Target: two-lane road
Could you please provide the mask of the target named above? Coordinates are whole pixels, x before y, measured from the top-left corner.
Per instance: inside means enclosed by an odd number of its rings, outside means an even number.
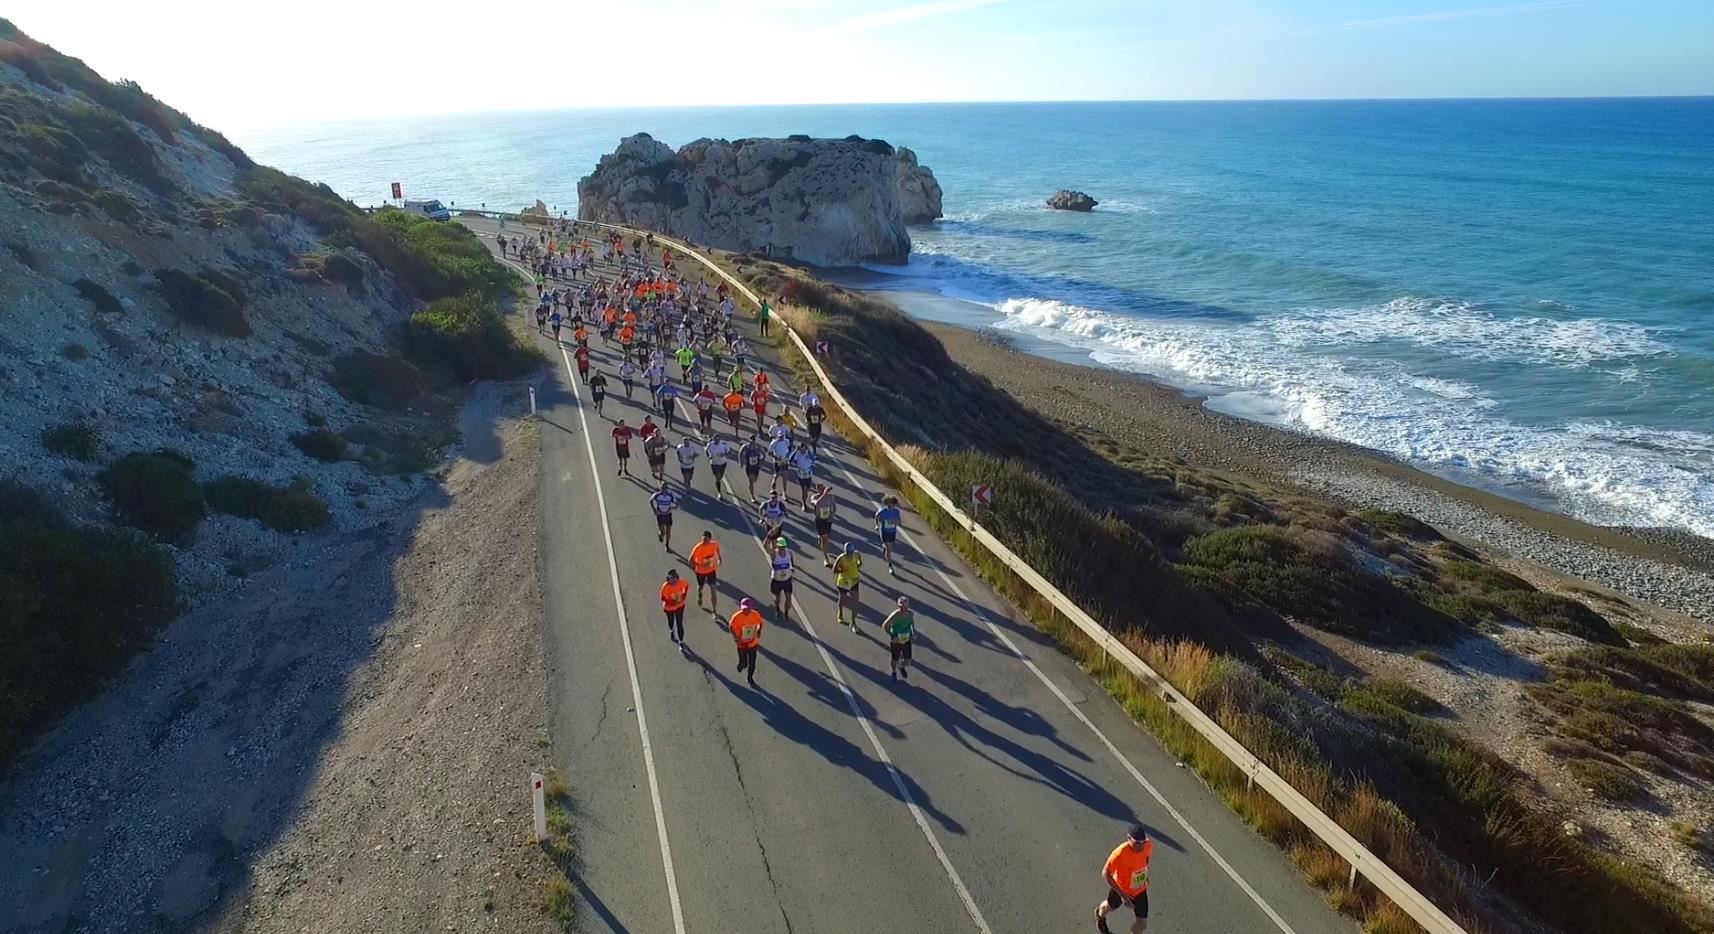
[[[703,528],[713,531],[723,548],[721,619],[746,595],[768,606],[767,568],[748,500],[718,502],[705,461],[677,515],[672,554],[656,541],[641,445],[633,442],[632,477],[618,477],[609,431],[618,417],[635,426],[650,409],[642,395],[626,400],[613,373],[618,360],[595,340],[595,362],[611,379],[605,413],[597,414],[561,348],[541,339],[556,365],[540,394],[543,424],[542,515],[553,680],[554,756],[574,791],[583,930],[636,932],[709,931],[1043,932],[1089,929],[1102,860],[1135,820],[1155,833],[1151,931],[1313,934],[1354,929],[1313,893],[1278,851],[1257,838],[1123,713],[1082,671],[1001,601],[907,509],[897,577],[885,574],[869,519],[884,488],[860,453],[835,437],[824,444],[817,475],[840,496],[835,541],[855,541],[865,556],[861,632],[836,626],[833,590],[806,514],[794,511],[786,529],[797,559],[796,614],[765,629],[757,688],[736,673],[732,640],[720,621],[691,606],[684,652],[667,638],[656,592],[669,566],[691,579],[685,556]],[[901,594],[917,607],[919,634],[909,683],[893,683],[879,619]],[[798,389],[771,367],[778,397],[795,399]],[[694,428],[686,408],[670,440]],[[726,479],[742,492],[743,475],[735,464]],[[471,223],[491,238],[492,224]]]

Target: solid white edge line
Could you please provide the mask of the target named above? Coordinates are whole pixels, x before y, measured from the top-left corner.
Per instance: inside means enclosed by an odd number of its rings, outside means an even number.
[[[675,933],[682,934],[686,931],[662,804],[632,643],[624,606],[610,526],[601,479],[602,469],[597,460],[571,359],[562,343],[560,349],[572,387],[595,487],[604,543],[609,564],[610,578],[637,716],[637,722],[673,920]]]
[[[595,454],[572,361],[564,346],[559,344],[574,397],[592,474],[610,574],[610,579],[637,717],[637,723],[663,866],[675,934],[686,934],[686,930],[662,803],[631,638],[626,616],[601,477],[602,471]],[[502,257],[502,262],[523,273],[523,268]]]
[[[981,608],[971,601],[965,592],[938,567],[933,567],[935,574],[976,616],[979,621],[1048,689],[1097,739],[1146,792],[1163,807],[1175,821],[1274,924],[1284,934],[1297,933],[1276,911],[1192,825],[1088,717],[989,617]],[[873,496],[847,467],[841,464],[840,469],[856,489]],[[901,532],[908,544],[920,555],[924,554],[917,541],[901,524]]]

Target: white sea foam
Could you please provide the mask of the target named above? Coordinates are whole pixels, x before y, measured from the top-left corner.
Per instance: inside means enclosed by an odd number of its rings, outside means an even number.
[[[1524,484],[1556,495],[1568,512],[1594,522],[1678,527],[1714,537],[1714,436],[1606,423],[1575,422],[1557,426],[1520,425],[1495,413],[1496,402],[1472,385],[1427,374],[1397,372],[1396,364],[1335,351],[1351,342],[1343,328],[1263,322],[1248,325],[1176,319],[1144,320],[1046,299],[1019,298],[997,303],[1000,327],[1083,348],[1099,363],[1146,374],[1209,396],[1211,408],[1357,443],[1432,468],[1466,470],[1500,486]],[[1430,311],[1439,342],[1462,341],[1461,348],[1509,340],[1509,352],[1560,365],[1661,351],[1641,329],[1601,323],[1553,322],[1571,329],[1547,337],[1478,311]],[[1425,316],[1401,306],[1356,317],[1397,327]],[[1454,334],[1448,315],[1487,333],[1480,341]],[[1581,349],[1570,346],[1570,333],[1587,338]],[[1282,331],[1304,339],[1294,341],[1279,339]]]
[[[1579,367],[1598,362],[1664,354],[1671,350],[1647,328],[1632,323],[1591,318],[1503,317],[1470,303],[1450,299],[1407,296],[1371,306],[1306,311],[1273,319],[1270,325],[1279,340],[1306,349],[1401,340],[1479,360],[1521,360],[1532,363]]]

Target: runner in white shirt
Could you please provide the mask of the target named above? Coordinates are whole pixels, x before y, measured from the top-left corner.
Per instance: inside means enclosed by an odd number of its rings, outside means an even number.
[[[678,461],[686,492],[691,489],[695,463],[697,458],[701,453],[701,449],[691,437],[687,435],[675,448],[675,454]]]
[[[724,502],[723,478],[728,459],[733,455],[729,444],[716,435],[705,446],[704,450],[712,471],[718,500]]]
[[[815,465],[815,456],[809,449],[806,443],[800,443],[790,458],[800,489],[800,506],[805,511],[811,510],[810,497]]]
[[[650,505],[657,521],[657,539],[663,543],[667,552],[671,551],[670,539],[673,515],[679,500],[678,495],[670,490],[667,482],[663,480],[658,491],[651,494]]]
[[[637,371],[636,365],[626,358],[619,366],[618,373],[623,384],[625,395],[628,400],[632,398],[632,392]]]
[[[799,402],[799,406],[800,410],[808,410],[811,406],[819,403],[819,396],[811,389],[807,389],[800,395]]]
[[[782,484],[782,476],[787,471],[793,450],[790,440],[785,437],[776,437],[769,443],[769,451],[773,461],[773,474],[770,485],[770,489],[777,492]]]
[[[785,520],[787,512],[785,503],[781,501],[778,491],[771,493],[770,498],[758,507],[758,512],[765,531],[764,541],[771,541],[780,536]]]

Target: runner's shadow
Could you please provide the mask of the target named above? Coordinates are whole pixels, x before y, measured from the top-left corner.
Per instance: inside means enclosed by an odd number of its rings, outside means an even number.
[[[629,929],[613,914],[604,901],[597,896],[580,873],[571,873],[571,880],[580,897],[581,903],[587,906],[603,926],[599,929],[614,934],[629,934]]]
[[[857,661],[830,645],[828,649],[847,670],[880,688],[896,690],[927,718],[937,724],[963,746],[982,758],[1013,775],[1054,790],[1080,805],[1116,822],[1135,822],[1135,812],[1122,800],[1078,771],[985,727],[951,705],[931,691],[883,678],[878,668]]]
[[[698,654],[690,658],[704,669],[708,677],[722,683],[732,695],[754,711],[783,737],[817,753],[831,764],[850,769],[870,781],[879,791],[903,803],[913,803],[947,832],[963,836],[966,830],[960,822],[939,810],[925,790],[902,769],[878,762],[854,744],[804,716],[766,688],[767,668],[780,662],[764,646],[757,673],[758,685],[752,688],[729,677],[727,670],[711,664]]]

